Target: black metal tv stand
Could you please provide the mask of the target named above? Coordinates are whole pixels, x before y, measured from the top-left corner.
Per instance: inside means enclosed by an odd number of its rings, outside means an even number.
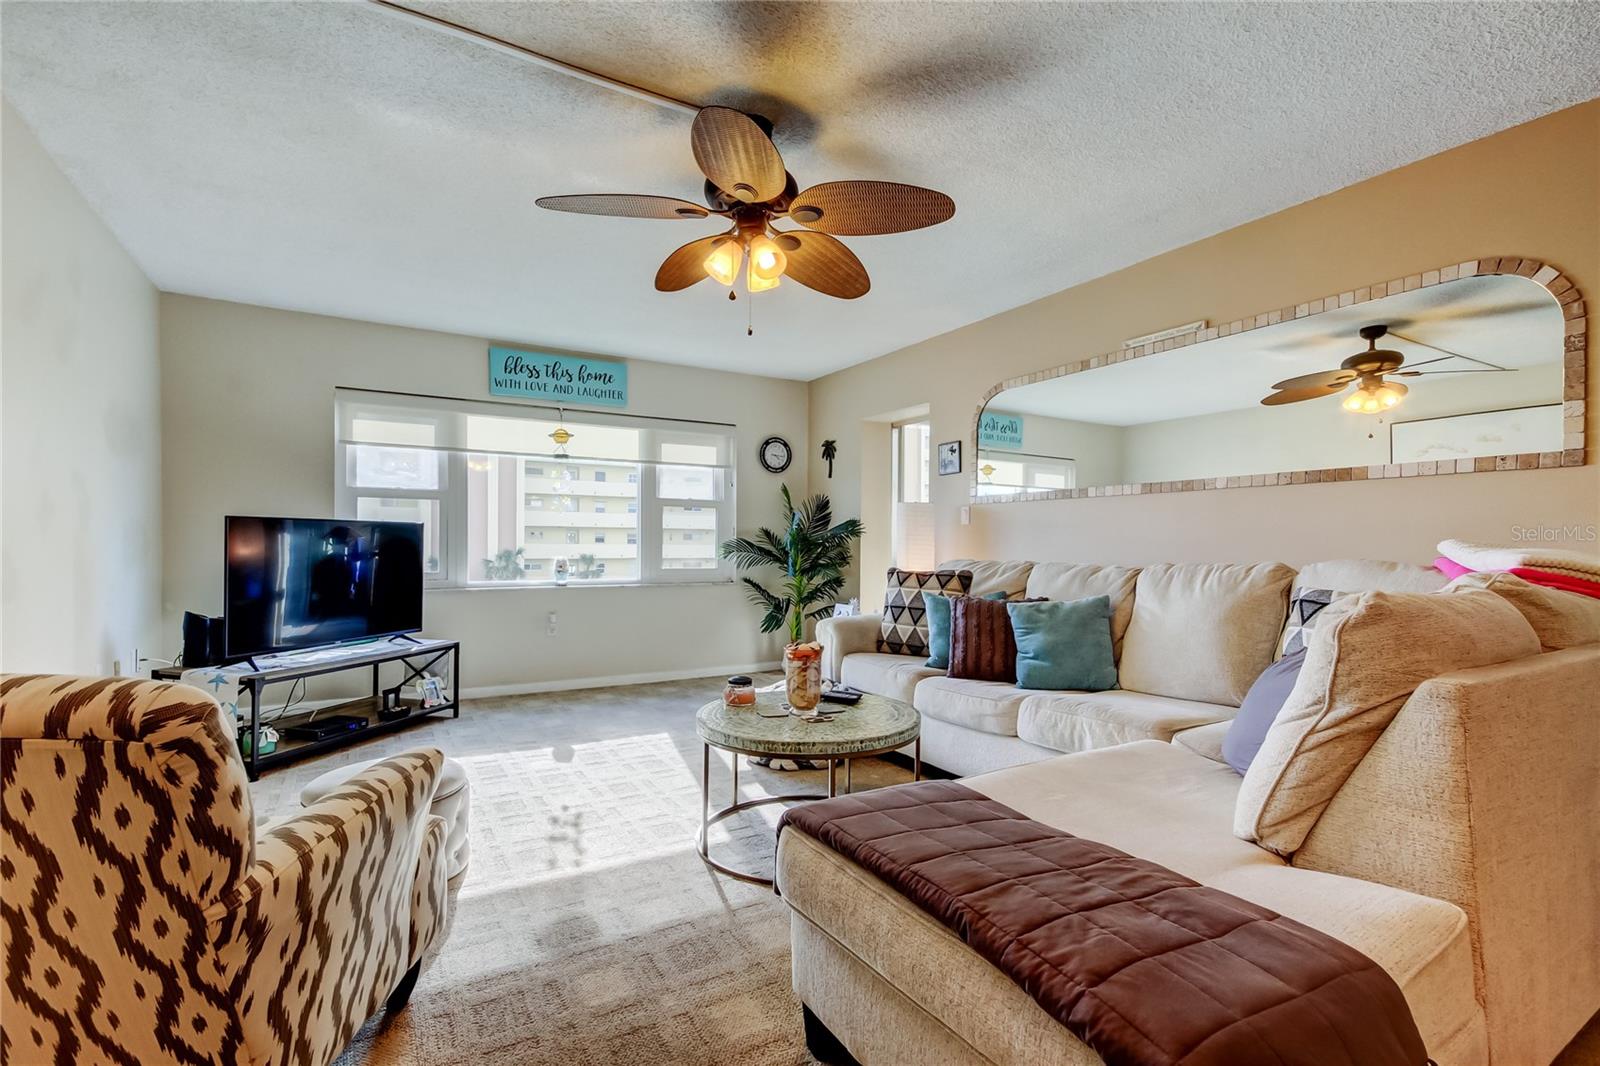
[[[363,643],[268,656],[257,656],[247,661],[250,671],[236,674],[241,694],[248,694],[249,712],[239,742],[250,780],[257,780],[262,771],[348,745],[363,739],[407,728],[447,711],[453,719],[460,716],[460,642],[402,635]],[[264,722],[260,716],[266,686],[370,667],[372,682],[370,695],[328,706],[284,714]],[[286,727],[333,715],[342,715],[365,719],[366,727],[312,740],[292,740],[281,734],[275,750],[261,753],[261,727],[267,725]],[[447,701],[427,707],[400,697],[404,687],[447,658],[451,658],[451,690]],[[399,663],[405,673],[397,683],[386,687],[381,685],[381,667],[389,662]],[[184,672],[183,667],[162,667],[151,672],[155,679],[178,680]]]

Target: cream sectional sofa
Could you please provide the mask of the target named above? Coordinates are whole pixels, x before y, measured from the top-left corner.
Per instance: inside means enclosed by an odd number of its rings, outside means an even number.
[[[923,715],[922,757],[930,765],[964,776],[1142,739],[1209,744],[1218,732],[1184,733],[1231,720],[1251,683],[1274,658],[1284,626],[1291,587],[1362,591],[1429,592],[1443,588],[1446,579],[1434,569],[1395,563],[1346,560],[1310,564],[1298,572],[1281,564],[1167,564],[1140,569],[1067,563],[955,560],[939,567],[973,571],[972,596],[994,593],[1064,600],[1107,594],[1113,605],[1112,634],[1120,688],[1096,693],[1029,691],[1004,683],[949,678],[919,657],[878,653],[879,615],[826,619],[818,625],[825,678],[911,703]]]
[[[974,590],[1087,595],[1114,590],[1121,679],[1142,686],[1101,694],[1035,694],[949,681],[909,661],[870,651],[866,619],[824,624],[825,663],[834,678],[910,700],[924,712],[924,758],[970,776],[963,783],[1040,821],[1106,843],[1285,914],[1350,944],[1384,967],[1402,989],[1432,1058],[1441,1066],[1535,1066],[1547,1063],[1600,1007],[1600,645],[1586,644],[1432,677],[1417,687],[1326,806],[1298,849],[1283,856],[1234,835],[1242,778],[1221,761],[1220,744],[1251,663],[1271,661],[1290,585],[1340,590],[1428,591],[1443,584],[1420,567],[1340,562],[1305,567],[1147,568],[1143,571],[1017,563],[962,563],[975,573]],[[777,884],[790,908],[794,987],[808,1014],[808,1035],[835,1036],[859,1063],[1094,1064],[1101,1060],[1037,1006],[1028,994],[873,875],[797,831],[784,831],[778,845]],[[1221,637],[1203,633],[1209,619],[1243,627]],[[1169,616],[1141,623],[1140,612],[1160,604]],[[1204,662],[1166,663],[1199,654]]]

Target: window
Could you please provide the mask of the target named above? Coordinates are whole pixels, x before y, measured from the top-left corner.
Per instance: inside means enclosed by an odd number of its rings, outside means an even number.
[[[891,554],[894,565],[911,570],[931,569],[935,562],[933,513],[930,501],[931,427],[925,420],[894,425],[891,431],[891,471],[894,506],[891,513]]]
[[[422,522],[429,584],[461,587],[484,583],[550,583],[557,558],[566,558],[572,584],[732,580],[732,569],[718,554],[718,545],[734,534],[733,428],[603,413],[572,414],[534,405],[426,398],[336,389],[337,453],[336,506],[340,515]],[[574,436],[560,455],[551,455],[550,433],[563,424]]]

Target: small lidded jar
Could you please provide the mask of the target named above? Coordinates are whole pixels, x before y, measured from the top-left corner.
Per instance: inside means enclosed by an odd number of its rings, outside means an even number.
[[[728,678],[724,692],[724,705],[730,707],[752,707],[758,702],[752,678],[744,675],[736,675]]]

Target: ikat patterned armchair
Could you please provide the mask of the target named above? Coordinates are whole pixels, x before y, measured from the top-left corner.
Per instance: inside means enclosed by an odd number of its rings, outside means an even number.
[[[447,908],[443,820],[428,813],[443,757],[434,749],[411,752],[379,762],[304,811],[258,836],[233,724],[207,694],[188,686],[122,678],[6,675],[0,678],[0,950],[5,972],[0,998],[0,1063],[274,1063],[323,1066],[386,1001],[392,1011],[404,1007],[428,947],[443,936]]]

